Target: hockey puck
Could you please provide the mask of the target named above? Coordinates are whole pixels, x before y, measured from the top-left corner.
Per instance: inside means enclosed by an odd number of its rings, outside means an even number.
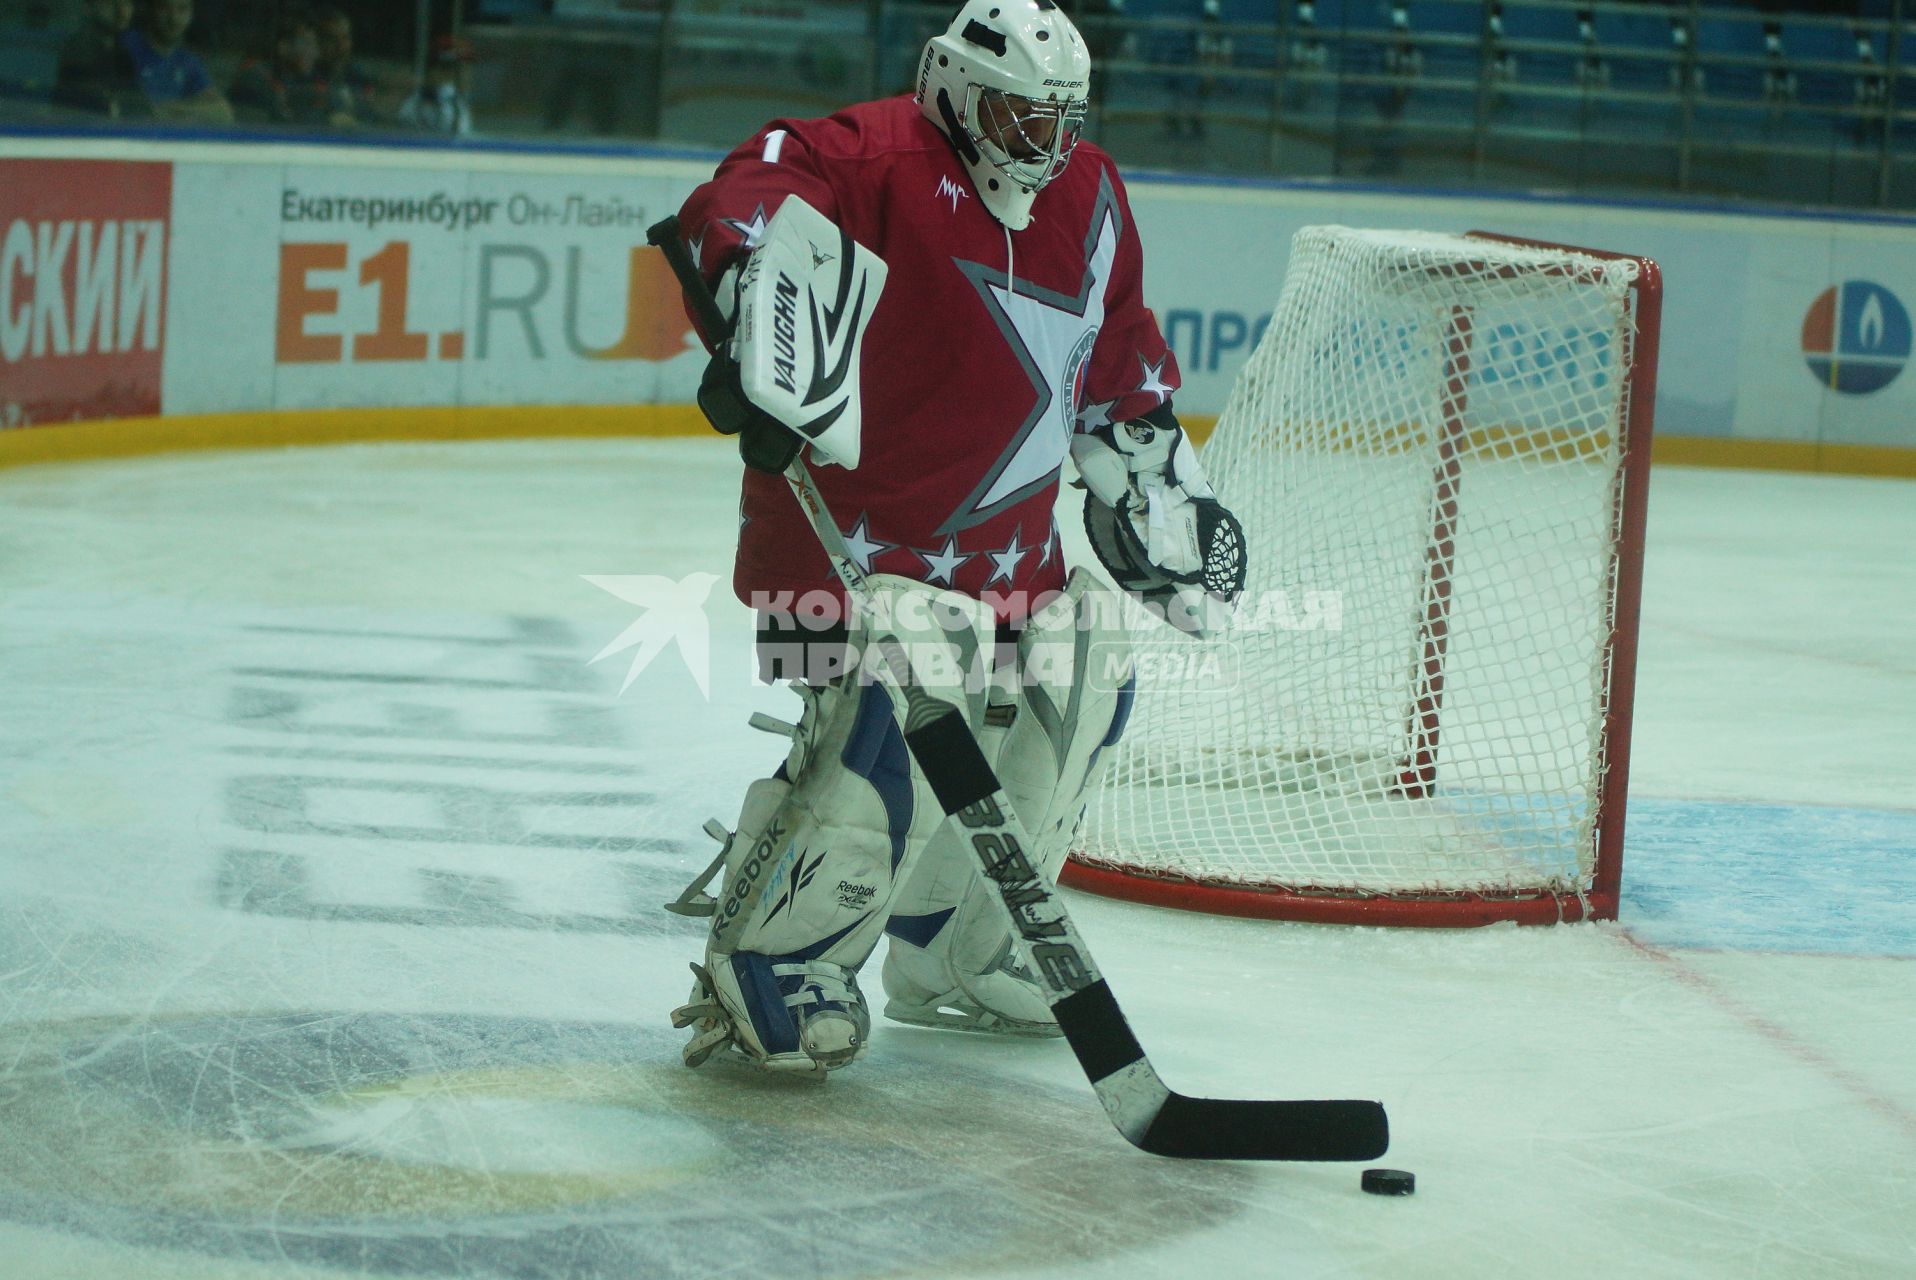
[[[1415,1175],[1408,1171],[1384,1168],[1371,1168],[1363,1171],[1360,1183],[1362,1190],[1370,1194],[1395,1196],[1412,1195],[1415,1190]]]

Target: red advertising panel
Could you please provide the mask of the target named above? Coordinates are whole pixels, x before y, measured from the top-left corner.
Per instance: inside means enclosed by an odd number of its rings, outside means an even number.
[[[0,427],[160,413],[171,164],[72,160],[0,159]]]

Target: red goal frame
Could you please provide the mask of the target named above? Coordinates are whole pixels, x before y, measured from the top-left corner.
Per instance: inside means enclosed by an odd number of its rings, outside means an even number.
[[[1140,869],[1121,870],[1068,859],[1059,880],[1070,887],[1146,904],[1217,914],[1311,922],[1410,927],[1470,927],[1502,922],[1536,925],[1618,917],[1625,821],[1662,294],[1660,270],[1652,259],[1473,230],[1467,237],[1498,243],[1571,252],[1606,261],[1632,260],[1639,267],[1620,341],[1627,352],[1615,553],[1608,590],[1613,624],[1606,642],[1610,686],[1600,748],[1601,781],[1592,838],[1597,849],[1589,888],[1572,894],[1544,889],[1491,893],[1389,895],[1216,883]],[[1449,613],[1450,560],[1461,473],[1455,450],[1461,435],[1473,334],[1468,311],[1453,310],[1443,393],[1444,428],[1433,478],[1433,524],[1426,557],[1423,618],[1417,645],[1417,692],[1410,726],[1413,754],[1401,767],[1399,785],[1405,797],[1427,796],[1436,783]],[[1575,276],[1577,268],[1565,263],[1561,273]]]

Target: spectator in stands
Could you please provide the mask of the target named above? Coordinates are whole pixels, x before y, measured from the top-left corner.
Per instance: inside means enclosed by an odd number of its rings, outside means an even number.
[[[224,123],[233,120],[231,106],[214,85],[202,59],[184,46],[184,38],[193,16],[193,0],[145,0],[140,22],[125,32],[120,43],[130,59],[137,84],[156,118]]]
[[[53,102],[64,106],[114,117],[150,114],[135,77],[132,61],[121,41],[133,21],[134,0],[89,0],[84,24],[67,39],[60,51]]]
[[[240,120],[318,128],[351,128],[356,122],[352,95],[343,87],[332,83],[319,73],[320,45],[313,16],[300,9],[282,13],[271,59],[253,58],[243,63],[230,86],[230,100]]]
[[[468,136],[472,128],[469,98],[470,70],[475,55],[471,43],[457,36],[445,35],[434,41],[427,64],[425,81],[398,108],[398,120],[406,126],[448,136]]]
[[[329,83],[349,97],[354,111],[361,122],[370,122],[383,117],[390,108],[390,99],[382,99],[380,82],[367,68],[353,59],[354,36],[351,19],[342,9],[330,4],[318,8],[314,15],[319,46],[318,73]]]

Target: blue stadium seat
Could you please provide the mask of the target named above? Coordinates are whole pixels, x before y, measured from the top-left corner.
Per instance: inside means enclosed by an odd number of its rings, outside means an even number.
[[[1579,45],[1580,33],[1576,15],[1571,9],[1537,8],[1507,3],[1502,12],[1502,36],[1505,43],[1548,42],[1562,47],[1553,51],[1518,47],[1508,50],[1510,63],[1514,68],[1516,84],[1574,85],[1578,54],[1571,46]]]
[[[1343,0],[1333,5],[1319,2],[1319,26],[1326,25],[1326,10],[1338,10],[1338,25],[1346,31],[1359,32],[1388,31],[1392,24],[1392,3],[1388,0]]]
[[[1602,94],[1594,99],[1586,122],[1591,133],[1603,138],[1620,139],[1635,137],[1667,140],[1675,135],[1680,121],[1680,104],[1674,90],[1680,47],[1675,39],[1667,10],[1626,11],[1600,8],[1591,12],[1592,55],[1600,62]]]
[[[1232,66],[1249,69],[1270,70],[1277,65],[1280,44],[1275,27],[1270,24],[1268,17],[1268,4],[1262,21],[1232,16],[1231,5],[1223,6],[1223,16],[1233,47]]]
[[[1191,0],[1138,0],[1125,6],[1126,17],[1142,24],[1134,33],[1135,56],[1143,61],[1166,65],[1178,65],[1190,60],[1192,46],[1191,26],[1178,24],[1194,24],[1199,12],[1199,6]]]
[[[1698,58],[1704,64],[1704,90],[1710,98],[1762,101],[1764,94],[1764,69],[1759,63],[1745,62],[1722,63],[1715,59],[1762,59],[1767,55],[1761,21],[1735,19],[1716,16],[1703,16],[1697,21],[1695,35]]]
[[[1425,78],[1457,81],[1477,79],[1482,57],[1480,40],[1485,7],[1477,0],[1409,0],[1407,7],[1408,33],[1418,42],[1422,57],[1421,73]]]
[[[1811,23],[1784,18],[1780,24],[1786,53],[1793,60],[1855,62],[1857,55],[1855,32],[1845,23]]]
[[[1601,9],[1593,12],[1593,26],[1598,42],[1608,49],[1620,54],[1632,52],[1651,54],[1669,53],[1674,46],[1668,14],[1661,11],[1624,11]]]
[[[1384,29],[1399,27],[1398,14],[1408,9],[1409,0],[1346,0],[1347,25],[1353,27],[1366,26]]]
[[[1783,20],[1782,35],[1785,53],[1797,73],[1799,100],[1807,104],[1835,108],[1855,107],[1865,95],[1859,82],[1874,72],[1879,78],[1883,73],[1881,60],[1875,56],[1874,45],[1869,45],[1874,63],[1866,62],[1859,56],[1857,31],[1847,24]]]
[[[1270,69],[1277,65],[1278,38],[1270,19],[1268,0],[1261,6],[1257,0],[1225,0],[1220,5],[1217,26],[1230,43],[1229,69]],[[1171,65],[1183,65],[1195,61],[1198,37],[1206,25],[1201,0],[1169,0],[1169,6],[1160,11],[1160,16],[1177,20],[1178,25],[1140,33],[1140,43],[1150,45],[1140,52],[1152,60]],[[1250,84],[1247,78],[1226,75],[1218,79],[1224,96],[1234,96],[1241,87]]]
[[[1579,34],[1576,14],[1572,9],[1534,7],[1517,3],[1506,3],[1501,14],[1504,34],[1507,39],[1563,41],[1575,42]]]
[[[1760,56],[1764,53],[1763,22],[1752,10],[1750,18],[1721,16],[1724,11],[1704,11],[1698,19],[1695,31],[1698,52],[1702,55]]]
[[[1345,0],[1315,0],[1315,4],[1307,0],[1283,0],[1290,8],[1293,26],[1303,22],[1302,11],[1308,3],[1312,16],[1312,25],[1326,33],[1341,30],[1345,24]]]
[[[1629,13],[1600,9],[1594,13],[1593,28],[1609,72],[1610,88],[1617,91],[1663,94],[1671,92],[1675,65],[1672,56],[1676,49],[1668,15],[1654,12]]]
[[[1342,26],[1336,29],[1335,64],[1343,73],[1368,76],[1385,73],[1392,59],[1391,52],[1400,42],[1400,30],[1393,24],[1393,12],[1403,7],[1388,0],[1345,0],[1341,10]],[[1349,96],[1363,99],[1373,92],[1372,87],[1349,86]]]
[[[1260,25],[1266,27],[1272,26],[1273,5],[1270,0],[1220,0],[1220,20],[1226,24]],[[1193,4],[1195,8],[1201,12],[1201,4]]]
[[[1409,0],[1407,6],[1410,30],[1417,34],[1431,33],[1477,37],[1481,33],[1484,20],[1484,5],[1477,0]]]

